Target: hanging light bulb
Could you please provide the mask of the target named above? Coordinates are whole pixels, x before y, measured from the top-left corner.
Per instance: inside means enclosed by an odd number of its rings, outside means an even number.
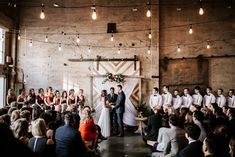
[[[80,41],[79,33],[78,35],[76,41],[78,44]]]
[[[21,39],[21,35],[19,33],[17,39],[20,40]]]
[[[92,15],[92,19],[95,20],[97,19],[96,8],[95,4],[92,8],[93,10]]]
[[[182,51],[181,50],[178,44],[177,51],[178,52]]]
[[[151,55],[149,54],[151,54],[150,45],[148,48],[147,54]]]
[[[206,48],[209,49],[210,49],[210,45],[208,41],[207,44]]]
[[[61,43],[59,43],[59,45],[58,50],[61,51],[62,50]]]
[[[202,5],[199,9],[199,15],[203,15],[204,13],[204,9],[203,11]]]
[[[114,41],[114,37],[112,33],[110,40],[113,41]]]
[[[89,46],[88,51],[88,53],[91,53],[91,48]]]
[[[117,53],[120,54],[121,53],[120,48],[119,48]]]
[[[149,17],[151,17],[151,11],[149,7],[146,13],[146,16]]]
[[[151,29],[149,32],[148,38],[151,39],[152,38]]]
[[[46,42],[48,42],[48,36],[46,34],[45,41]]]
[[[32,39],[30,39],[30,41],[29,46],[32,47],[33,45]]]
[[[41,10],[40,17],[42,20],[45,19],[44,6],[44,4],[42,4]]]
[[[189,33],[190,34],[192,34],[193,33],[192,24],[190,24]]]

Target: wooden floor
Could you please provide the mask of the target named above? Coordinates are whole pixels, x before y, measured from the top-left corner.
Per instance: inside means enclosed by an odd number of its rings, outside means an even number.
[[[142,136],[139,135],[129,131],[127,132],[125,132],[125,137],[117,137],[113,136],[111,137],[107,140],[103,141],[99,144],[100,148],[99,149],[101,152],[101,156],[104,157],[147,157],[150,151],[150,150],[145,144],[142,139]]]

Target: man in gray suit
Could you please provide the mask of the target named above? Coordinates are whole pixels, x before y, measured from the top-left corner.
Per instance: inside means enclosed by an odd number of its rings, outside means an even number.
[[[182,129],[178,127],[177,128],[178,122],[178,117],[175,115],[171,115],[169,118],[169,122],[170,128],[166,130],[164,134],[163,135],[163,152],[158,152],[160,151],[156,150],[157,152],[152,153],[152,157],[176,157],[178,156],[180,151],[187,145],[187,140],[185,137],[185,131]],[[157,145],[154,145],[155,149]]]
[[[122,86],[120,85],[117,86],[118,90],[118,96],[116,102],[114,107],[113,105],[114,115],[114,119],[115,123],[116,133],[118,137],[123,137],[124,135],[123,117],[123,115],[124,111],[125,113],[125,101],[126,97],[122,89]]]

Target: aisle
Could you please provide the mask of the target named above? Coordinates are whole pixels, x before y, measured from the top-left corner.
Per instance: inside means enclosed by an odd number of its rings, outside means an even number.
[[[150,151],[143,141],[141,136],[137,134],[131,133],[130,132],[125,134],[125,137],[111,137],[107,140],[100,143],[101,156],[104,157],[146,157],[149,151]]]

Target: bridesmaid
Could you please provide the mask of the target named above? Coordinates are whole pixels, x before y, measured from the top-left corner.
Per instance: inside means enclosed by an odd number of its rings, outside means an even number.
[[[67,99],[68,107],[73,108],[73,106],[77,105],[76,104],[76,100],[75,93],[74,89],[70,89],[69,91],[69,95]]]
[[[44,89],[43,88],[39,88],[38,92],[39,94],[38,96],[37,94],[36,100],[36,104],[40,106],[42,108],[44,105],[44,97],[45,99],[44,93]]]
[[[13,89],[9,89],[8,92],[6,100],[7,100],[7,105],[10,106],[11,106],[11,103],[16,102],[17,99],[15,93]]]
[[[30,105],[32,105],[36,103],[36,96],[35,91],[32,87],[31,89],[30,87],[28,97],[27,96],[27,101],[29,101]]]
[[[45,98],[44,97],[44,101],[45,105],[52,107],[53,105],[54,96],[53,92],[53,88],[52,87],[48,87],[47,92],[47,94]]]
[[[55,95],[53,101],[53,102],[55,106],[57,105],[61,105],[61,98],[59,90],[57,90],[55,91]]]
[[[26,97],[27,98],[25,89],[20,89],[19,92],[20,94],[17,98],[17,108],[20,109],[21,109],[26,101]]]
[[[62,92],[61,101],[62,113],[66,111],[68,102],[67,103],[68,94],[67,96],[67,91],[64,91]]]
[[[78,105],[82,107],[83,108],[85,104],[85,100],[86,102],[85,97],[83,93],[84,93],[84,90],[82,89],[79,90],[79,95],[77,97],[77,101]]]

